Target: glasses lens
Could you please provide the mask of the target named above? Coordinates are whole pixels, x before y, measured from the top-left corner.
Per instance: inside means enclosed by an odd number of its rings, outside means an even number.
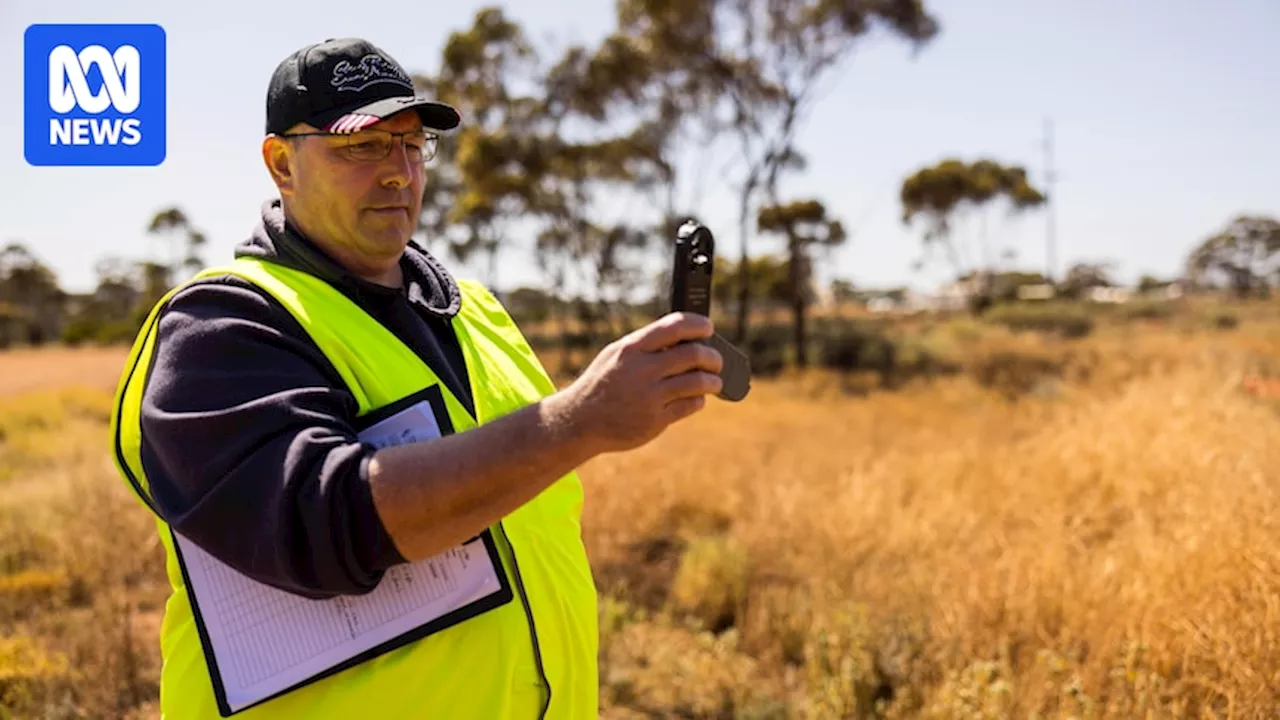
[[[373,161],[380,160],[388,156],[395,142],[396,135],[386,131],[378,131],[370,130],[348,137],[347,150],[352,159]],[[407,155],[412,162],[427,162],[435,156],[437,145],[437,136],[422,131],[402,135]]]
[[[406,151],[411,161],[427,163],[434,157],[436,150],[436,136],[423,131],[405,135],[404,140]]]
[[[392,138],[388,133],[376,131],[365,131],[349,137],[346,146],[348,154],[355,160],[378,160],[387,156],[392,144]]]

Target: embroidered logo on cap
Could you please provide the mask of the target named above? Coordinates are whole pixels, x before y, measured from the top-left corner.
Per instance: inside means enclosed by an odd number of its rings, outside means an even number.
[[[361,58],[358,63],[353,65],[350,61],[344,60],[338,63],[334,68],[331,85],[341,91],[350,91],[357,92],[379,83],[390,83],[402,86],[412,90],[411,79],[398,67],[384,57],[376,54],[368,54]]]

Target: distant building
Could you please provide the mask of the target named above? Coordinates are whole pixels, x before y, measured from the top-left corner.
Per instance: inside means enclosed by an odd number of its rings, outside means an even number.
[[[1027,301],[1042,301],[1052,299],[1056,294],[1054,286],[1046,283],[1023,285],[1017,288],[1017,299]]]
[[[1116,304],[1126,303],[1132,299],[1133,291],[1127,288],[1117,287],[1092,287],[1084,291],[1084,296],[1086,300],[1097,303]]]

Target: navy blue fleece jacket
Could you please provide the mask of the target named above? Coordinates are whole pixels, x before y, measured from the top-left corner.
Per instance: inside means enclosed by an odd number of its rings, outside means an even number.
[[[375,511],[367,478],[367,464],[373,449],[358,440],[352,422],[358,406],[333,367],[292,316],[268,294],[237,277],[223,276],[200,281],[178,292],[161,312],[153,364],[143,396],[141,457],[155,504],[167,523],[219,559],[251,577],[281,589],[314,598],[371,591],[389,566],[403,562]],[[450,320],[461,304],[458,287],[444,266],[414,242],[401,260],[406,283],[396,290],[353,277],[287,224],[278,199],[263,204],[259,224],[236,252],[303,270],[327,281],[382,323],[421,357],[469,410],[471,401],[466,368]]]

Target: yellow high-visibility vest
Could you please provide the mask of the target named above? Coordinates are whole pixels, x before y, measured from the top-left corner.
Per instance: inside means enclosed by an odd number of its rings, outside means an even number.
[[[233,715],[242,719],[297,718],[585,719],[598,717],[597,634],[597,593],[581,537],[582,484],[572,471],[490,529],[512,592],[511,602]],[[439,389],[455,432],[463,432],[553,394],[556,388],[509,314],[485,288],[474,281],[460,280],[461,310],[452,321],[463,351],[474,397],[474,418],[429,367],[387,329],[322,279],[266,261],[239,257],[224,266],[207,269],[185,283],[229,273],[253,282],[286,307],[328,358],[358,402],[359,417],[435,386]],[[156,520],[172,591],[165,609],[160,640],[163,662],[160,689],[161,712],[165,718],[202,720],[221,717],[197,624],[170,528],[157,513]],[[116,466],[146,507],[153,508],[141,459],[140,407],[160,313],[176,287],[155,305],[134,343],[119,383],[111,426]]]

